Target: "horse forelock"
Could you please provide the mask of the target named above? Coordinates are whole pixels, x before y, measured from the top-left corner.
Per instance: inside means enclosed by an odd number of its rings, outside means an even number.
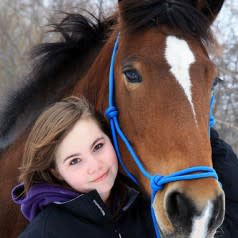
[[[32,61],[32,69],[27,78],[23,83],[22,87],[15,91],[10,92],[5,107],[1,109],[0,126],[0,149],[4,149],[16,139],[35,119],[44,108],[68,94],[71,90],[73,86],[87,71],[102,47],[110,32],[112,26],[115,22],[115,18],[111,17],[103,19],[100,19],[88,13],[88,16],[77,14],[64,13],[65,18],[59,23],[55,23],[51,24],[53,31],[60,34],[61,40],[51,43],[43,43],[38,45],[33,48],[31,53]]]
[[[172,0],[174,1],[152,0],[142,1],[132,0],[128,0],[120,2],[120,9],[122,20],[126,24],[123,24],[123,31],[133,32],[135,31],[142,30],[149,27],[153,27],[166,26],[177,31],[200,40],[203,44],[210,45],[214,43],[214,38],[210,28],[211,21],[206,16],[196,9],[194,5],[196,3],[190,3],[190,1]]]

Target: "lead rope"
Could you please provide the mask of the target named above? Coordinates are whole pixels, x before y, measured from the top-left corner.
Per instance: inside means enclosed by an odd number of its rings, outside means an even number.
[[[137,180],[130,172],[126,167],[121,157],[117,139],[117,133],[126,146],[131,156],[138,167],[144,176],[148,178],[150,182],[150,187],[152,191],[151,204],[151,213],[154,227],[157,238],[160,238],[160,234],[153,207],[153,203],[155,196],[156,192],[163,190],[165,184],[172,182],[184,180],[191,180],[205,178],[209,177],[213,177],[218,180],[218,177],[215,170],[213,168],[205,166],[198,166],[187,168],[165,176],[157,174],[156,175],[152,175],[146,171],[140,160],[133,149],[125,135],[122,131],[119,125],[118,120],[118,111],[114,101],[114,66],[115,60],[120,34],[118,34],[115,42],[111,59],[110,69],[109,74],[109,105],[105,112],[106,117],[109,118],[112,135],[114,147],[118,158],[119,162],[127,176],[138,185],[139,184]]]

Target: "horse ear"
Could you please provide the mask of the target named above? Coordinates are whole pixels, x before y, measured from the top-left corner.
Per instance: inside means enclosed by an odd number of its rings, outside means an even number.
[[[197,9],[205,15],[209,20],[212,23],[215,19],[222,7],[224,2],[224,0],[194,0],[196,1],[196,5]]]

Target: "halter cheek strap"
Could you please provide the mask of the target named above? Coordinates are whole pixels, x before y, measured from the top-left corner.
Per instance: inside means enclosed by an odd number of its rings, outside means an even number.
[[[212,94],[210,102],[210,111],[209,126],[209,130],[210,132],[210,128],[214,126],[216,122],[215,118],[213,114],[213,108],[215,101],[215,95],[214,97],[215,92],[212,92]]]
[[[119,161],[125,173],[137,184],[139,184],[137,180],[130,172],[125,165],[121,157],[117,139],[117,134],[124,143],[134,161],[143,175],[149,179],[150,183],[150,187],[152,192],[151,203],[151,213],[156,234],[156,238],[160,238],[160,234],[153,207],[153,203],[155,196],[157,192],[162,190],[167,183],[184,180],[191,180],[212,177],[218,180],[218,177],[215,170],[213,168],[205,166],[196,166],[178,171],[169,175],[164,176],[159,174],[152,175],[145,169],[125,135],[122,131],[119,125],[118,120],[118,111],[116,106],[114,102],[114,66],[116,54],[118,47],[119,37],[120,35],[118,34],[114,47],[112,55],[111,60],[109,75],[109,105],[105,112],[106,117],[109,118],[112,135],[114,147]],[[209,127],[213,125],[214,120],[210,120]],[[214,96],[211,102],[212,106],[214,101]]]

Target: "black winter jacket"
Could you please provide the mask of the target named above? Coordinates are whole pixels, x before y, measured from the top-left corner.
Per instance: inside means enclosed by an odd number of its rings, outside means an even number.
[[[96,191],[93,191],[62,204],[50,204],[36,216],[23,233],[18,238],[63,238],[67,237],[72,238],[148,238],[155,238],[153,224],[152,226],[149,204],[144,197],[133,189],[130,189],[129,194],[129,198],[127,202],[116,216],[114,218],[110,211],[105,205]]]
[[[221,227],[219,228],[215,237],[224,238],[238,238],[238,160],[236,155],[232,149],[230,145],[229,145],[221,139],[219,137],[218,133],[213,129],[211,129],[211,140],[212,150],[213,168],[217,171],[219,179],[222,185],[223,189],[225,193],[225,218],[223,223]]]

